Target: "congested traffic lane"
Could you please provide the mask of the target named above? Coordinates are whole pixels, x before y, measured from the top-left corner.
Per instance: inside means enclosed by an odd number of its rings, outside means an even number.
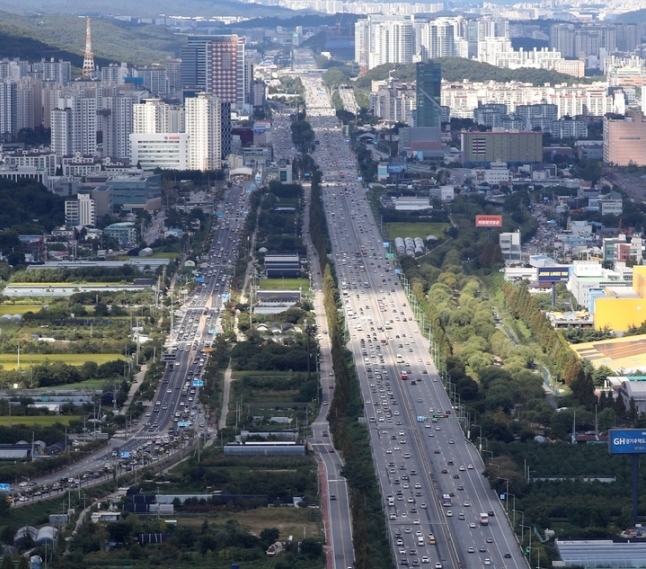
[[[320,143],[315,154],[328,184],[324,192],[326,214],[332,235],[332,248],[339,278],[347,282],[349,301],[345,307],[352,348],[360,378],[375,460],[384,496],[395,495],[403,483],[395,484],[389,462],[394,462],[397,470],[403,462],[415,460],[416,469],[404,464],[406,471],[416,470],[425,504],[426,516],[420,515],[437,537],[437,545],[425,548],[430,562],[449,567],[523,567],[527,566],[495,493],[480,474],[485,466],[473,447],[465,438],[452,406],[429,357],[429,342],[419,331],[406,297],[385,254],[363,187],[357,183],[357,171],[349,160],[349,150],[332,112],[319,77],[309,71],[300,74],[305,87],[308,117]],[[404,506],[394,507],[395,519],[389,519],[389,528],[398,565],[419,565],[419,548],[415,555],[398,545],[397,529],[412,529],[415,524],[401,523]],[[386,392],[390,416],[382,421],[374,408],[386,409],[380,397],[378,406],[374,405],[371,383]],[[401,429],[407,446],[412,452],[403,451],[401,443],[385,449],[384,432]],[[381,357],[365,362],[361,341],[380,344]],[[431,408],[440,410],[448,417],[426,427],[428,420],[417,422],[417,417],[431,417]],[[479,526],[480,512],[494,512],[487,526]],[[449,494],[451,507],[439,507],[443,494]],[[401,373],[405,369],[412,380],[401,381]],[[376,380],[375,366],[379,366],[381,387]],[[420,497],[407,495],[400,503],[411,504],[407,499]],[[398,353],[407,342],[408,352]],[[414,506],[407,506],[406,520]]]

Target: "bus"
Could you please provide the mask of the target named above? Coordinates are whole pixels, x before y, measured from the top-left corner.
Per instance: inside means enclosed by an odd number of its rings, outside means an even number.
[[[442,506],[445,507],[451,507],[451,498],[449,494],[443,494],[442,497]]]

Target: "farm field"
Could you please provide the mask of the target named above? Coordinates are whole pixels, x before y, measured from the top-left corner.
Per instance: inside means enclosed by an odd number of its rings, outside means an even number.
[[[48,427],[58,423],[65,425],[69,425],[70,421],[80,420],[83,417],[74,415],[36,415],[34,416],[0,416],[0,426],[9,426],[10,422],[12,426],[20,425]]]
[[[258,283],[261,290],[298,290],[299,288],[305,291],[309,290],[309,280],[304,278],[300,279],[296,278],[291,278],[281,279],[276,278],[272,279],[260,279]]]
[[[287,540],[290,535],[303,535],[304,530],[309,538],[322,536],[322,524],[320,511],[302,508],[259,508],[251,510],[238,512],[225,512],[214,514],[208,516],[182,517],[179,525],[194,527],[197,532],[206,518],[209,522],[218,523],[231,519],[235,520],[249,531],[257,535],[265,528],[274,527],[280,529],[280,540]]]
[[[402,223],[398,222],[386,223],[389,238],[392,240],[398,237],[404,238],[409,237],[414,238],[419,237],[425,240],[428,235],[433,235],[441,239],[444,235],[445,229],[449,227],[449,223],[439,222]]]
[[[53,362],[58,361],[73,365],[81,365],[87,361],[93,361],[100,365],[107,362],[117,360],[122,360],[125,358],[120,354],[115,353],[109,354],[98,354],[94,353],[82,354],[27,354],[20,355],[20,362],[21,366],[27,368],[34,364],[40,364],[45,361],[49,361]],[[0,355],[0,365],[6,370],[10,370],[17,369],[17,354],[10,354],[4,353]]]
[[[35,313],[40,311],[43,305],[37,304],[7,304],[5,305],[0,305],[0,316],[7,314],[11,315],[18,314],[24,314],[28,312],[33,312]]]

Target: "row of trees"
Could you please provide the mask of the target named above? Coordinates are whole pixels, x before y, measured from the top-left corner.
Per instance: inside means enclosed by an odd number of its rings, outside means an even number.
[[[393,564],[386,534],[384,513],[365,427],[359,424],[357,420],[362,413],[362,402],[351,353],[346,350],[344,344],[344,329],[339,314],[339,295],[332,271],[333,267],[328,263],[326,246],[329,240],[323,209],[321,188],[319,182],[320,176],[315,174],[313,178],[310,214],[310,231],[317,251],[323,278],[324,305],[327,316],[333,367],[335,375],[335,392],[329,411],[328,418],[335,445],[343,455],[346,462],[343,471],[350,489],[353,535],[355,558],[354,566],[358,569],[386,569]]]
[[[534,339],[540,343],[541,348],[548,358],[556,375],[569,384],[576,378],[582,370],[582,362],[570,347],[561,333],[553,328],[545,315],[540,309],[536,300],[530,293],[526,284],[516,286],[510,283],[505,283],[502,289],[505,297],[507,309],[513,316],[520,319],[530,330]]]

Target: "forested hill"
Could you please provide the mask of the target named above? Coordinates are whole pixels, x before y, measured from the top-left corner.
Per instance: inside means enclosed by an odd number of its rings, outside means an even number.
[[[85,19],[67,15],[54,15],[22,16],[12,13],[0,11],[0,57],[17,57],[31,61],[39,61],[42,57],[69,60],[76,67],[82,66],[85,43]],[[165,62],[168,57],[176,57],[184,40],[182,36],[175,35],[160,26],[134,24],[109,18],[93,18],[92,23],[92,33],[95,62],[99,65],[105,65],[111,62],[126,62],[142,65]]]
[[[578,78],[548,70],[532,69],[527,68],[512,70],[493,66],[488,64],[462,58],[438,58],[432,61],[442,64],[442,78],[451,81],[460,81],[465,79],[471,81],[526,82],[535,85],[562,83],[590,82],[593,78]],[[388,79],[389,71],[394,69],[393,64],[385,64],[371,70],[356,80],[356,86],[360,89],[369,89],[371,81]],[[391,75],[404,81],[415,81],[415,64],[411,64],[392,71]]]

